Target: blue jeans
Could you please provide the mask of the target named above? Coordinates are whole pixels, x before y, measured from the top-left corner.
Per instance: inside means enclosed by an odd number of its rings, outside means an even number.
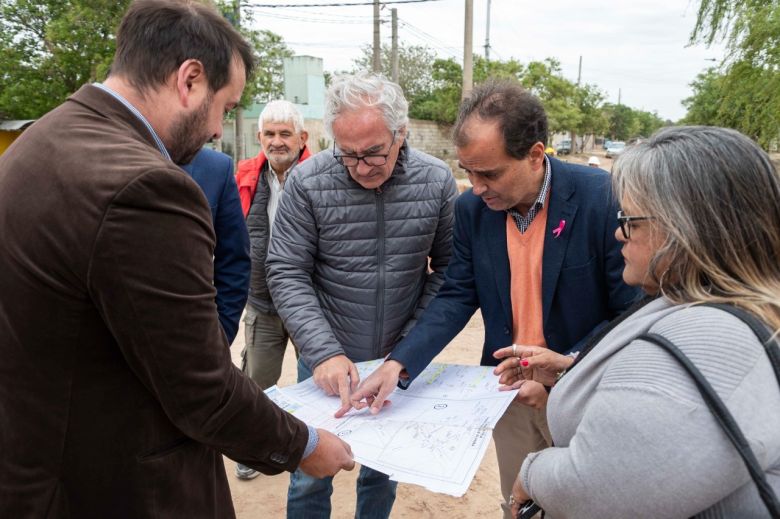
[[[287,513],[287,519],[328,519],[331,514],[331,505],[330,498],[333,491],[332,477],[318,479],[307,475],[298,469],[290,476],[290,485],[288,490]],[[367,467],[361,466],[357,482],[357,500],[355,516],[358,519],[388,519],[396,496],[397,482],[390,481],[387,475]],[[312,373],[304,363],[299,358],[298,365],[298,378],[299,382],[311,377]]]

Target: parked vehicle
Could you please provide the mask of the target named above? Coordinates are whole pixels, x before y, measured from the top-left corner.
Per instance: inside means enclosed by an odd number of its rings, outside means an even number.
[[[625,142],[621,141],[612,141],[607,149],[605,154],[606,158],[614,158],[622,152],[625,147]]]
[[[569,140],[564,140],[562,141],[561,141],[556,150],[558,155],[563,155],[570,154],[572,150],[571,141]]]
[[[604,151],[605,150],[608,149],[612,141],[605,139],[603,146]]]

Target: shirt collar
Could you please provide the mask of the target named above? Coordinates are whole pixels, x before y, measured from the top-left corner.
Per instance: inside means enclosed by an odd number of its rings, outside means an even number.
[[[550,190],[551,178],[551,166],[548,158],[545,154],[545,174],[541,188],[538,196],[525,215],[522,214],[514,208],[507,209],[506,212],[511,216],[521,233],[525,233],[535,218],[538,212],[543,209]]]
[[[133,106],[128,100],[102,83],[95,83],[92,85],[104,91],[121,103],[139,120],[143,123],[150,133],[154,140],[160,152],[166,159],[171,160],[170,155],[162,141],[149,122],[141,113],[138,109]]]
[[[545,168],[545,173],[540,191],[536,199],[531,207],[532,209],[536,208],[540,209],[544,207],[548,195],[550,190],[551,182],[551,167],[549,159],[545,154],[544,158]],[[519,211],[511,207],[507,212],[513,212],[519,214]]]
[[[542,186],[539,195],[536,200],[535,204],[542,208],[543,208],[550,190],[551,180],[551,167],[549,159],[545,154],[544,158],[545,166],[545,174]]]
[[[279,182],[277,174],[269,161],[266,156],[266,172],[268,181],[270,182],[274,180],[281,185],[281,182]],[[283,178],[287,179],[286,178],[289,173],[299,162],[299,157],[291,165],[283,174]]]

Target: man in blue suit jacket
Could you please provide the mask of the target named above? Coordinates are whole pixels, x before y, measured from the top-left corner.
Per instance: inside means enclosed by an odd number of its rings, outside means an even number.
[[[529,342],[563,353],[576,352],[592,334],[630,305],[639,294],[621,281],[624,262],[615,236],[617,205],[611,194],[609,174],[601,170],[563,163],[544,154],[547,137],[547,119],[540,101],[513,82],[493,82],[480,86],[463,102],[454,132],[460,166],[467,171],[473,187],[456,200],[453,253],[442,288],[409,334],[398,344],[382,366],[362,383],[351,399],[357,409],[370,404],[375,414],[397,383],[405,388],[465,326],[476,310],[481,309],[486,332],[480,364],[495,365],[500,361],[492,355],[500,348]],[[512,485],[526,454],[550,445],[545,413],[547,392],[540,383],[525,380],[516,399],[494,429],[505,512],[507,519]]]
[[[238,330],[240,318],[247,300],[251,265],[249,250],[249,237],[240,202],[234,174],[233,161],[228,155],[205,148],[199,152],[191,163],[181,167],[199,184],[207,199],[211,210],[216,239],[214,254],[214,285],[217,291],[216,301],[220,323],[227,337],[229,344],[233,342]]]

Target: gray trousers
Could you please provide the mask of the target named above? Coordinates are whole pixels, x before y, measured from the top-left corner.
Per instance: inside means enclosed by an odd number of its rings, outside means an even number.
[[[284,326],[281,318],[277,315],[270,315],[256,310],[248,304],[244,317],[245,329],[245,347],[241,354],[242,360],[241,369],[247,375],[263,390],[276,384],[280,376],[286,347],[290,338]]]

